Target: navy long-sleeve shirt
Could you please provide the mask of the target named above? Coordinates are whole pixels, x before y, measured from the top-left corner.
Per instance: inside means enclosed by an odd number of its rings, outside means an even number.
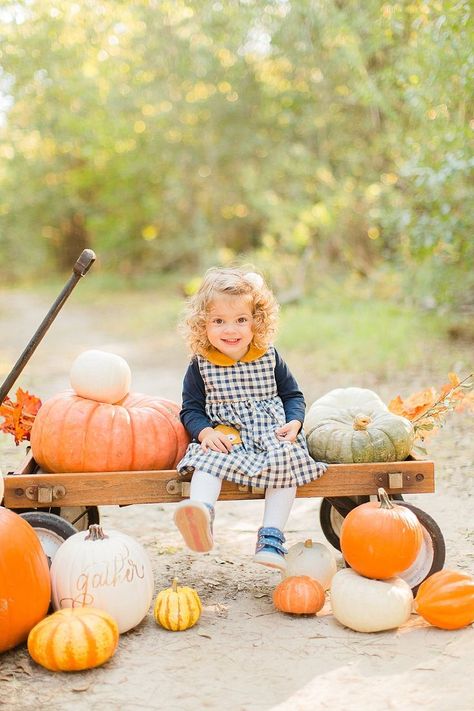
[[[182,408],[180,414],[180,418],[186,429],[193,439],[197,439],[200,432],[207,427],[213,427],[214,423],[208,418],[205,409],[206,396],[204,383],[199,368],[198,360],[195,356],[189,365],[184,377],[182,397]],[[294,377],[291,373],[287,365],[275,349],[276,364],[274,369],[278,395],[282,400],[287,422],[297,420],[303,424],[306,406],[303,395]]]

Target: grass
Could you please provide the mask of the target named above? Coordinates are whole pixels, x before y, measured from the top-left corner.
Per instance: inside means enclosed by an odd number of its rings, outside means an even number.
[[[278,343],[282,349],[296,350],[304,354],[312,355],[319,368],[327,372],[370,372],[381,375],[397,370],[426,367],[431,360],[434,352],[449,350],[443,320],[435,314],[427,314],[380,299],[349,299],[341,295],[338,299],[309,298],[302,303],[282,309],[280,332]],[[447,361],[452,360],[448,354]]]

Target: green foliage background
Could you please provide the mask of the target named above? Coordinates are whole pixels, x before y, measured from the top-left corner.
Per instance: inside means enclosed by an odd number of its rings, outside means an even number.
[[[68,268],[85,245],[97,251],[103,271],[145,281],[149,275],[177,272],[191,277],[210,265],[244,259],[265,270],[286,299],[310,292],[323,273],[336,272],[373,280],[396,297],[460,311],[474,307],[474,263],[472,171],[474,35],[469,0],[415,0],[407,2],[296,0],[188,0],[24,0],[3,3],[0,9],[0,95],[4,109],[0,126],[0,254],[3,284]]]

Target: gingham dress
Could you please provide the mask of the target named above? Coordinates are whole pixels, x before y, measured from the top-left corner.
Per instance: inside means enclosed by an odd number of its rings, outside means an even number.
[[[185,455],[176,467],[181,475],[197,470],[235,483],[263,488],[281,488],[301,485],[318,478],[322,473],[308,453],[305,437],[301,429],[294,444],[276,439],[275,430],[286,422],[285,413],[282,401],[278,394],[274,371],[276,359],[272,346],[261,358],[248,362],[237,361],[233,366],[217,366],[201,356],[197,356],[206,394],[205,413],[213,423],[231,426],[239,431],[242,443],[234,445],[230,453],[224,453],[211,450],[204,452],[199,443],[190,443]]]

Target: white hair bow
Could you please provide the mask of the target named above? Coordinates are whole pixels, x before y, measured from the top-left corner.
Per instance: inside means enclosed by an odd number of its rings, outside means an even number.
[[[244,275],[244,279],[249,283],[255,288],[258,289],[262,287],[264,283],[262,276],[254,272],[249,272]]]

